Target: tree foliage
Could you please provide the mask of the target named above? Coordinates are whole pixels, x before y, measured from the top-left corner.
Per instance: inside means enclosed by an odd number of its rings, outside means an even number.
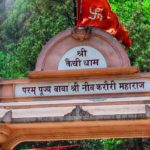
[[[65,1],[65,3],[62,1],[44,0],[46,1],[40,0],[16,0],[12,10],[10,10],[9,14],[0,27],[1,32],[0,33],[0,49],[4,56],[4,57],[0,58],[4,60],[0,64],[0,76],[7,78],[25,77],[27,71],[34,69],[35,62],[38,55],[43,45],[51,38],[59,32],[70,27],[74,25],[73,19],[73,15],[70,15],[72,7],[68,7],[73,4],[69,1]]]
[[[19,78],[26,77],[27,72],[34,69],[36,60],[39,53],[45,43],[59,32],[75,25],[74,23],[73,4],[73,0],[15,0],[14,4],[11,8],[7,13],[2,12],[2,9],[0,9],[0,77],[7,78]],[[139,66],[142,71],[150,71],[150,41],[149,43],[150,35],[150,17],[149,13],[150,7],[150,0],[108,0],[111,4],[112,8],[117,14],[121,22],[130,32],[133,43],[132,47],[129,51],[129,56],[131,60],[132,65]],[[88,150],[99,150],[101,146],[105,150],[119,150],[122,144],[122,140],[95,140],[93,141],[89,141],[85,144],[81,144],[85,145],[84,149]]]
[[[126,149],[124,148],[123,147],[123,142],[124,144],[123,140],[107,139],[109,140],[101,140],[101,142],[103,146],[103,150],[117,150]]]
[[[102,150],[103,147],[100,141],[101,140],[83,140],[81,141],[63,141],[47,142],[25,142],[18,145],[15,149],[16,150],[26,149],[33,148],[39,148],[39,147],[44,148],[51,147],[64,146],[68,145],[66,146],[73,145],[79,145],[79,147],[72,148],[69,150]]]
[[[48,40],[54,36],[59,32],[70,27],[74,26],[73,5],[73,0],[24,0],[15,0],[13,7],[9,11],[6,18],[0,23],[0,49],[1,53],[0,58],[0,76],[6,78],[18,78],[26,76],[27,71],[33,70],[36,62],[36,59],[43,45],[45,45]],[[149,57],[150,53],[150,46],[149,42],[150,28],[149,22],[150,18],[149,12],[150,4],[149,0],[143,0],[145,1],[137,0],[110,0],[111,5],[113,9],[118,15],[123,25],[130,31],[132,40],[133,40],[133,45],[129,52],[130,57],[133,65],[140,67],[142,71],[150,71],[150,61]]]

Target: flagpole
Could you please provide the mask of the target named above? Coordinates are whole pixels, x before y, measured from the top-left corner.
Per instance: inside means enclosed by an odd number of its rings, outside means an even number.
[[[75,22],[75,26],[77,23],[77,7],[76,0],[72,0],[74,1],[74,14]]]

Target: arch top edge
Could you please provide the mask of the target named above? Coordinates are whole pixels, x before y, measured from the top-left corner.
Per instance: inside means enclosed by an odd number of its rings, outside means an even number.
[[[119,41],[113,36],[103,30],[91,27],[89,28],[83,28],[79,29],[76,27],[74,27],[63,31],[59,33],[54,37],[48,41],[41,51],[38,57],[35,69],[35,71],[55,70],[59,70],[58,67],[60,61],[64,54],[71,49],[79,46],[88,46],[95,45],[95,47],[97,47],[100,52],[105,53],[106,53],[106,59],[110,59],[107,57],[113,53],[107,50],[108,49],[113,49],[114,52],[113,52],[115,56],[113,60],[118,59],[119,64],[117,66],[122,67],[126,67],[130,66],[130,61],[127,55],[126,51]],[[106,45],[103,46],[99,45],[100,42],[102,42]],[[114,65],[111,66],[111,62],[110,65],[106,66],[115,67]],[[99,39],[99,43],[97,39],[94,41],[95,38]],[[105,50],[101,51],[101,47]],[[56,61],[56,64],[53,64],[54,61]],[[54,60],[49,60],[49,59],[53,59]],[[51,62],[53,66],[50,64]]]
[[[63,39],[64,39],[70,36],[71,34],[71,29],[67,29],[63,31],[58,33],[58,34],[50,39],[42,48],[40,53],[39,53],[35,67],[35,70],[38,71],[42,71],[42,69],[43,65],[42,65],[45,58],[49,50],[57,43]]]

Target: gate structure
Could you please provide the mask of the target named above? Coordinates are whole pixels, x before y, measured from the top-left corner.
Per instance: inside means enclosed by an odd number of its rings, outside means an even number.
[[[73,28],[62,32],[48,42],[41,52],[37,60],[36,66],[34,71],[28,73],[28,78],[24,79],[8,80],[0,80],[0,145],[2,150],[11,150],[19,143],[27,141],[44,141],[67,140],[92,139],[103,138],[145,138],[150,137],[150,73],[141,73],[137,67],[130,66],[130,61],[124,48],[114,37],[101,30],[93,28],[83,28]]]

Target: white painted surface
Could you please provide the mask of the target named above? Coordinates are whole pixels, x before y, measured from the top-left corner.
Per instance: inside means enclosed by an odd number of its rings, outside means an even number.
[[[48,105],[61,104],[78,104],[78,105],[82,103],[82,104],[87,103],[92,103],[94,104],[98,102],[113,102],[130,101],[146,101],[150,100],[150,96],[145,96],[147,97],[133,97],[117,98],[99,98],[91,99],[93,98],[85,99],[64,99],[66,100],[62,99],[49,100],[45,100],[41,98],[40,100],[34,100],[33,98],[33,101],[19,102],[1,102],[0,104],[0,108],[6,109],[7,107],[16,106],[37,106],[37,105],[41,107],[43,105],[47,105],[48,108]]]
[[[145,105],[117,105],[113,106],[89,106],[81,107],[86,111],[87,111],[92,114],[97,115],[110,115],[125,114],[138,114],[145,113]]]
[[[9,110],[2,108],[4,109],[0,108],[0,118],[2,118],[8,111]]]
[[[21,109],[23,108],[17,109],[12,109],[12,118],[27,118],[38,117],[36,118],[45,117],[62,117],[67,114],[72,112],[72,110],[76,107],[50,107],[46,108],[35,108]],[[103,106],[84,106],[81,108],[85,111],[87,111],[90,113],[94,115],[109,115],[126,114],[141,114],[145,113],[145,105],[143,104],[139,104],[141,105],[121,105]],[[2,118],[7,111],[8,113],[8,110],[2,109],[0,109],[0,118]]]
[[[127,114],[141,114],[145,113],[145,104],[140,104],[120,105],[101,105],[100,103],[96,105],[95,104],[100,101],[110,102],[113,101],[137,101],[150,100],[150,97],[146,96],[148,97],[135,97],[119,98],[93,99],[84,99],[64,100],[54,100],[36,101],[16,102],[1,102],[0,105],[0,118],[2,118],[6,113],[7,112],[11,110],[12,112],[12,117],[15,118],[23,118],[42,117],[61,117],[71,112],[75,107],[76,106],[68,106],[66,105],[66,107],[62,106],[54,107],[53,104],[76,104],[76,105],[85,104],[85,106],[82,106],[82,109],[94,115],[108,115]],[[91,106],[86,106],[85,102],[86,103],[91,104]],[[150,105],[150,104],[146,104],[149,105]]]
[[[58,117],[62,117],[67,114],[71,112],[74,108],[75,107],[50,107],[48,108],[40,108],[24,109],[17,109],[13,110],[13,114],[14,118],[20,118],[24,117],[22,118],[38,117],[53,117],[57,116]]]
[[[123,80],[103,80],[91,81],[86,80],[86,81],[69,82],[57,83],[37,84],[19,84],[15,86],[15,96],[18,97],[26,97],[53,96],[75,95],[100,94],[119,93],[130,93],[146,92],[150,92],[150,79],[125,79]]]
[[[92,47],[88,46],[77,46],[79,47],[75,47],[67,51],[62,58],[59,63],[58,70],[69,70],[82,69],[99,68],[106,68],[107,66],[107,65],[106,61],[104,57],[99,51]]]

